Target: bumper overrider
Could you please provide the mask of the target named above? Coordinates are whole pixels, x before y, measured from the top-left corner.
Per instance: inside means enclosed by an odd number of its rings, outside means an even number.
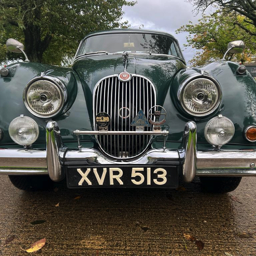
[[[191,182],[197,176],[224,176],[228,177],[235,176],[256,176],[256,150],[225,150],[197,151],[197,130],[196,123],[192,121],[186,123],[183,135],[183,140],[178,150],[170,150],[166,148],[164,143],[163,149],[153,149],[149,150],[138,158],[132,161],[115,161],[108,158],[99,151],[95,149],[84,148],[78,143],[78,150],[69,150],[63,146],[61,139],[59,127],[55,121],[48,121],[46,128],[46,150],[20,149],[2,149],[0,156],[0,174],[15,175],[41,175],[48,174],[53,181],[60,181],[65,178],[66,170],[69,166],[97,167],[112,166],[149,166],[179,166],[183,177],[186,182]],[[167,138],[169,131],[156,131],[140,132],[135,131],[123,132],[119,132],[121,135],[131,135],[140,134],[160,136],[161,135]],[[104,131],[74,131],[75,135],[92,135],[106,135],[117,134],[118,132]]]

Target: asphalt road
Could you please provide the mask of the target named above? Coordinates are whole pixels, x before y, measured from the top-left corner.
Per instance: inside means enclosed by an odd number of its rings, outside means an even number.
[[[57,185],[54,189],[42,192],[24,192],[13,187],[7,176],[0,176],[0,255],[8,255],[15,256],[28,254],[25,250],[38,240],[45,238],[47,243],[37,252],[32,253],[32,255],[62,256],[67,255],[182,255],[213,255],[234,256],[241,255],[245,256],[256,255],[256,178],[244,178],[238,189],[231,193],[223,195],[205,194],[200,191],[200,186],[198,182],[184,185],[177,190],[129,189],[108,189],[70,190],[66,188],[64,184]]]

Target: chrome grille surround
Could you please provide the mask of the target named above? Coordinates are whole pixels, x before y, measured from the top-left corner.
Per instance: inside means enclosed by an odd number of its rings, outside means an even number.
[[[132,79],[126,82],[123,82],[118,79],[118,74],[110,76],[105,77],[98,82],[95,87],[94,90],[93,104],[94,130],[97,130],[97,126],[95,122],[95,118],[97,114],[103,112],[109,114],[110,118],[110,123],[108,129],[110,131],[136,131],[136,127],[130,125],[133,120],[141,109],[142,109],[147,119],[149,109],[156,104],[156,93],[155,88],[151,81],[145,77],[131,73]],[[148,135],[101,135],[96,137],[99,145],[102,151],[109,156],[116,159],[131,159],[138,156],[144,152],[150,143],[152,136]],[[123,118],[120,117],[120,112],[126,109],[130,109],[123,116]],[[144,130],[148,131],[152,130],[152,127],[145,127]],[[126,116],[129,111],[129,117]]]

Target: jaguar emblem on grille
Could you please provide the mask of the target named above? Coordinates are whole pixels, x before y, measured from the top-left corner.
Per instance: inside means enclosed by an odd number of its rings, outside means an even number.
[[[127,73],[129,72],[123,71],[125,72],[121,72],[118,77],[120,81],[126,82],[131,80],[131,74]]]
[[[130,112],[129,108],[125,107],[123,107],[119,109],[119,116],[124,119],[128,118],[130,116]]]

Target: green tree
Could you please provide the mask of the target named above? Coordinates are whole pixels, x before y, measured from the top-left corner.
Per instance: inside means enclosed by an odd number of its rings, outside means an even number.
[[[87,34],[93,31],[110,29],[118,27],[126,26],[128,22],[121,22],[122,14],[122,8],[124,5],[133,6],[136,2],[129,0],[0,0],[0,24],[1,28],[0,37],[0,48],[4,44],[3,40],[5,40],[9,37],[15,38],[23,42],[29,59],[36,62],[47,62],[53,64],[59,64],[64,56],[70,56],[74,54],[80,40]]]
[[[220,7],[228,12],[234,12],[245,17],[244,22],[250,25],[254,25],[249,28],[237,21],[234,23],[238,26],[243,29],[248,33],[251,35],[255,36],[256,34],[256,1],[254,0],[190,0],[196,7],[199,11],[199,9],[203,9],[204,10],[210,6],[215,5],[216,7],[216,5]]]
[[[176,31],[177,33],[184,32],[188,32],[187,42],[189,42],[184,46],[191,46],[196,49],[200,50],[190,62],[191,65],[195,66],[202,65],[209,61],[218,59],[222,58],[226,51],[228,43],[235,40],[243,40],[246,45],[246,49],[243,55],[233,55],[238,59],[235,59],[239,61],[242,59],[249,60],[250,56],[255,52],[255,45],[256,41],[244,30],[234,24],[236,20],[237,21],[248,29],[252,29],[252,25],[245,22],[245,17],[240,15],[236,17],[233,12],[228,14],[225,12],[216,11],[214,14],[207,16],[203,14],[203,18],[199,20],[197,24],[192,24],[192,21],[187,25],[183,26]]]

